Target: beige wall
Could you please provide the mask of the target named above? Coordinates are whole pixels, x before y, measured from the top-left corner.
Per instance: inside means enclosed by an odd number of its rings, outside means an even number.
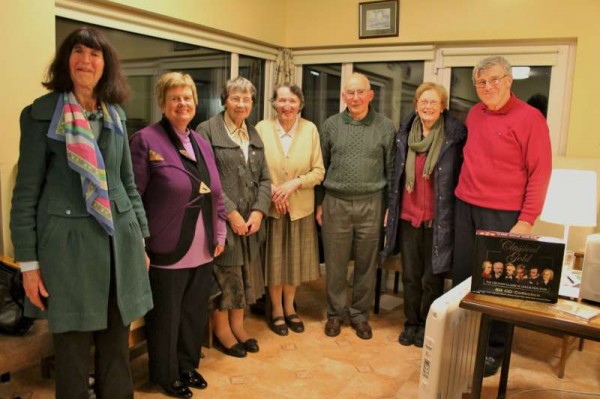
[[[594,129],[597,112],[596,94],[600,92],[600,81],[597,70],[600,63],[600,24],[596,21],[600,11],[600,1],[594,0],[400,0],[400,36],[393,38],[358,40],[358,3],[364,0],[181,0],[174,2],[167,0],[106,0],[118,5],[181,20],[202,27],[224,32],[272,45],[296,48],[413,43],[472,42],[476,41],[491,42],[514,40],[536,40],[577,39],[577,48],[567,156],[583,158],[600,158],[600,134]],[[14,176],[14,168],[18,155],[18,115],[23,107],[45,92],[39,83],[52,55],[55,44],[54,1],[50,0],[2,1],[1,25],[4,32],[0,76],[4,93],[0,111],[5,127],[1,141],[0,150],[1,252],[10,255],[12,251],[9,240],[7,219]]]
[[[179,0],[175,1],[167,0],[108,0],[114,3],[147,11],[157,14],[171,17],[202,26],[233,34],[239,37],[247,38],[256,41],[281,47],[285,44],[285,28],[286,6],[289,0]],[[295,0],[302,4],[304,0]]]
[[[15,167],[18,156],[19,128],[19,116],[22,109],[34,99],[46,92],[40,83],[54,50],[54,32],[55,28],[54,5],[52,1],[30,0],[21,0],[17,1],[2,1],[2,12],[0,12],[0,25],[2,29],[2,60],[0,64],[0,86],[3,94],[0,103],[0,118],[3,122],[0,145],[0,200],[1,208],[0,251],[5,254],[12,254],[12,247],[10,243],[8,224],[8,217],[15,173]]]

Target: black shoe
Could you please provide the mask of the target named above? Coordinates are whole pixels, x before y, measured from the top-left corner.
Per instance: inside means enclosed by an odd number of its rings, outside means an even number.
[[[425,327],[423,326],[419,326],[414,340],[414,345],[417,347],[422,348],[424,344]]]
[[[242,343],[242,344],[244,348],[247,352],[255,353],[259,352],[259,346],[257,340],[253,338],[251,338]]]
[[[170,386],[163,387],[165,393],[169,396],[177,398],[182,398],[187,399],[192,397],[193,395],[192,391],[187,387],[185,383],[179,380],[175,380]]]
[[[242,358],[247,356],[247,352],[243,344],[239,343],[239,342],[228,348],[221,344],[221,343],[216,337],[213,341],[213,346],[225,354],[233,357]]]
[[[285,321],[284,317],[280,316],[271,319],[271,321],[269,325],[272,331],[281,336],[287,336],[288,334],[288,328],[286,324],[285,323],[281,324],[275,324],[276,322],[281,321]]]
[[[304,329],[304,324],[296,313],[293,314],[285,317],[285,321],[287,325],[292,331],[296,333],[300,333],[304,332],[305,328]],[[298,319],[295,322],[294,319]]]
[[[409,346],[414,344],[418,329],[418,327],[413,325],[409,325],[411,326],[406,326],[402,332],[399,337],[399,343],[404,346]]]
[[[181,381],[189,387],[200,389],[206,389],[208,384],[201,374],[200,374],[194,370],[190,370],[188,371],[184,371],[180,373],[180,377]]]
[[[341,331],[342,320],[340,318],[332,316],[329,316],[327,322],[325,326],[325,334],[330,337],[334,337],[339,335]]]
[[[484,377],[487,377],[495,375],[500,367],[501,363],[501,359],[496,358],[491,356],[486,356],[485,358],[484,369]]]
[[[355,329],[357,336],[362,339],[367,340],[372,338],[372,329],[368,322],[366,321],[359,321],[357,322],[351,322],[351,326]]]

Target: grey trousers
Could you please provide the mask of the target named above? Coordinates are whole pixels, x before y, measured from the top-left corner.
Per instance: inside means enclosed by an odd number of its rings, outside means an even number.
[[[344,318],[347,313],[352,322],[367,321],[369,316],[369,309],[373,299],[377,258],[379,251],[383,217],[383,209],[382,192],[378,192],[369,197],[356,200],[344,200],[326,194],[323,202],[322,233],[326,271],[328,317],[337,317]],[[349,261],[354,257],[354,273],[351,306],[347,308],[347,284],[346,279]]]

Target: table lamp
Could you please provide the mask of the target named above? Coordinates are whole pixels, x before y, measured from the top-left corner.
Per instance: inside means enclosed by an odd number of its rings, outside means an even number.
[[[595,171],[560,169],[553,169],[543,210],[540,219],[543,221],[564,225],[564,232],[565,250],[568,243],[569,230],[570,226],[593,227],[597,225],[597,179]]]

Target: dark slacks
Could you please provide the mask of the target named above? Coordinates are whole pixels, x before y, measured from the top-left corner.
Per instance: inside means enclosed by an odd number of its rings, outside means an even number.
[[[211,276],[213,267],[212,262],[195,268],[177,269],[163,269],[152,267],[149,274],[154,303],[154,308],[145,316],[149,363],[149,377],[151,381],[165,387],[170,386],[174,381],[178,380],[181,372],[194,370],[199,368],[201,345],[208,319],[208,301],[211,283]]]
[[[520,211],[506,211],[483,208],[474,206],[457,199],[455,211],[455,237],[454,258],[453,285],[457,285],[472,275],[475,260],[474,259],[475,233],[477,229],[507,232],[516,224]],[[494,322],[491,327],[490,335],[487,354],[496,358],[500,358],[504,351],[504,340],[507,324],[500,322]]]
[[[378,192],[368,197],[355,200],[346,200],[326,195],[323,202],[322,236],[324,248],[324,256],[326,264],[326,280],[327,290],[328,316],[344,318],[347,312],[352,322],[368,321],[369,315],[369,308],[373,301],[375,278],[383,218],[382,192]],[[354,254],[354,268],[353,285],[351,305],[347,309],[347,283],[346,279],[349,261]]]
[[[437,275],[433,273],[432,262],[432,252],[433,228],[422,226],[418,228],[413,227],[410,222],[400,220],[401,236],[402,277],[404,293],[404,311],[406,319],[405,326],[424,326],[431,305],[435,299],[442,295],[444,280],[443,274]]]
[[[73,331],[53,334],[53,340],[56,363],[56,399],[88,399],[88,377],[90,373],[89,362],[91,345],[95,345],[95,390],[97,399],[116,399],[133,398],[134,389],[129,364],[129,325],[124,326],[117,303],[113,277],[111,283],[108,303],[107,320],[107,328],[102,330],[87,332]]]

